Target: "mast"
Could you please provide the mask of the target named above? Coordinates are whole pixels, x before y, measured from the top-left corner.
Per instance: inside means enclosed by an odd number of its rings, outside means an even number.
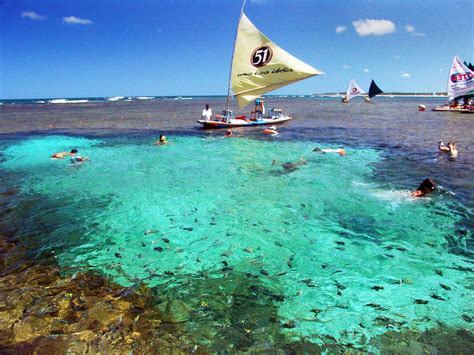
[[[229,76],[228,85],[228,90],[226,107],[226,111],[228,111],[230,107],[231,89],[232,70],[233,58],[234,58],[235,46],[237,40],[238,32],[238,25],[237,25],[234,43],[231,60]],[[243,12],[246,1],[247,0],[243,0],[243,2],[240,13],[238,23],[239,24],[242,17]]]

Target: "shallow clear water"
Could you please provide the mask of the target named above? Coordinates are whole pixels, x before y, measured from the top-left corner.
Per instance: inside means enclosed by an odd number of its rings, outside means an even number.
[[[362,343],[377,335],[393,329],[423,330],[443,323],[455,328],[471,328],[464,315],[472,313],[472,251],[467,243],[471,235],[465,218],[471,213],[448,187],[430,198],[412,199],[402,177],[406,175],[390,162],[392,150],[366,144],[345,144],[347,155],[312,153],[314,146],[335,148],[340,146],[313,139],[257,138],[251,134],[225,139],[219,134],[175,134],[167,146],[154,146],[151,135],[88,138],[80,136],[44,135],[11,142],[5,145],[1,168],[20,190],[16,212],[7,216],[7,223],[16,227],[19,235],[33,244],[32,257],[40,259],[53,255],[64,271],[93,270],[109,276],[116,282],[128,286],[143,283],[173,297],[178,294],[186,303],[211,303],[223,289],[223,304],[234,304],[237,291],[270,298],[282,323],[293,321],[286,331],[317,343],[322,336],[330,336],[344,343]],[[91,160],[79,165],[49,159],[50,153],[74,146]],[[207,318],[192,317],[187,326],[197,331],[209,322]],[[384,170],[398,178],[388,183],[379,173]],[[307,162],[286,170],[280,163],[299,162]],[[234,317],[243,309],[236,307]]]

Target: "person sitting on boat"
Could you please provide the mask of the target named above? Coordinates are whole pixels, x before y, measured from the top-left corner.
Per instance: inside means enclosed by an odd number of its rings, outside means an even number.
[[[212,115],[212,111],[209,106],[210,105],[206,104],[205,109],[203,109],[201,116],[202,119],[208,121],[210,120]]]
[[[452,104],[451,103],[450,108],[454,108],[455,109],[460,107],[459,102],[458,100],[454,100]]]
[[[256,118],[258,119],[262,119],[265,112],[264,103],[263,105],[263,100],[259,98],[258,97],[255,101],[255,110]]]
[[[78,149],[73,149],[69,152],[59,152],[51,155],[51,158],[54,159],[62,159],[66,157],[66,156],[75,157],[78,151],[76,150]]]
[[[426,178],[428,179],[424,179],[417,189],[415,191],[411,192],[411,196],[414,197],[420,197],[428,195],[436,189],[436,184],[432,179]]]
[[[154,143],[156,145],[164,145],[170,143],[167,141],[167,137],[165,135],[161,134],[159,137],[159,140]]]
[[[313,149],[313,152],[322,153],[337,153],[341,156],[344,156],[346,153],[345,149],[339,148],[341,149],[331,149],[329,148],[321,149],[317,147]]]
[[[266,134],[274,136],[279,134],[275,126],[270,126],[270,127],[263,130],[263,133]]]

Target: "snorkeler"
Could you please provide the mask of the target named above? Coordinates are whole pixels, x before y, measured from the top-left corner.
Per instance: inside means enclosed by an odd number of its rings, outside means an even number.
[[[345,149],[339,148],[341,149],[328,149],[330,148],[325,149],[321,149],[316,147],[316,148],[313,149],[313,152],[322,153],[337,153],[341,156],[344,156],[346,153]]]
[[[69,152],[59,152],[51,155],[51,158],[54,159],[62,159],[68,156],[73,157],[75,157],[78,151],[76,150],[78,149],[73,149]]]
[[[417,189],[415,191],[411,192],[411,196],[414,197],[420,197],[428,195],[436,189],[436,184],[433,179],[426,178],[428,179],[424,179]]]

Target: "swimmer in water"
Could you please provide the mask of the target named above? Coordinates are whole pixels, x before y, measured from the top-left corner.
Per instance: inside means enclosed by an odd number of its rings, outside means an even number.
[[[159,140],[154,143],[156,145],[164,145],[170,143],[167,140],[166,136],[162,134],[159,136]]]
[[[450,151],[449,146],[448,148],[449,144],[448,142],[448,146],[445,146],[442,140],[440,140],[438,144],[438,150],[441,152],[448,152]]]
[[[270,135],[275,136],[279,134],[279,132],[277,131],[275,126],[270,126],[270,127],[263,130],[263,133],[266,134]]]
[[[322,153],[337,153],[341,156],[347,155],[345,149],[339,148],[341,149],[331,149],[327,148],[327,149],[314,148],[313,151],[313,152]]]
[[[228,129],[225,134],[225,137],[232,137],[233,135],[233,133],[231,129]]]
[[[411,196],[414,197],[420,197],[428,195],[436,189],[436,184],[433,179],[426,178],[428,179],[424,179],[417,189],[415,191],[411,192]]]
[[[73,149],[69,152],[59,152],[52,155],[51,156],[52,159],[63,159],[68,156],[73,157],[75,157],[78,151],[76,150],[78,149]]]
[[[455,143],[453,142],[449,142],[447,146],[449,150],[450,157],[454,159],[457,158],[458,154],[457,148]]]

